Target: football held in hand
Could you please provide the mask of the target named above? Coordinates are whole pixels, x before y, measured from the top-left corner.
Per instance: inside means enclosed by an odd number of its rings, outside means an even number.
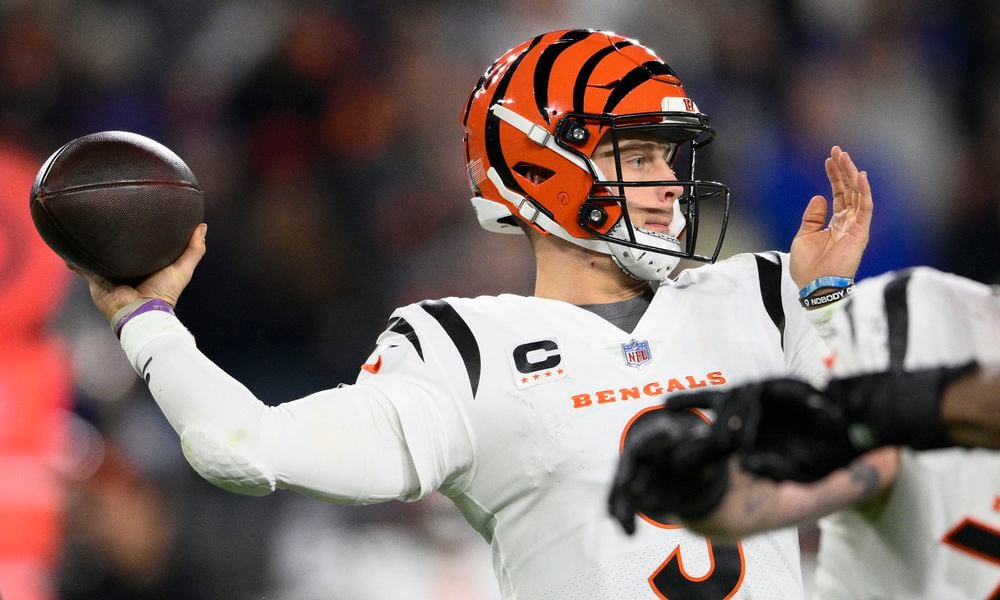
[[[116,281],[138,281],[172,263],[184,251],[195,228],[204,218],[204,201],[200,186],[190,168],[172,151],[154,140],[130,132],[109,131],[91,134],[72,140],[53,153],[40,168],[31,191],[30,210],[37,230],[46,243],[67,262],[79,268]]]

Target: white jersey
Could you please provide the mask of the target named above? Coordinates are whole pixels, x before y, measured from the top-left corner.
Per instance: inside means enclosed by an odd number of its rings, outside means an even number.
[[[949,449],[929,452],[903,451],[900,471],[886,502],[866,510],[847,510],[821,521],[822,533],[815,584],[818,599],[884,599],[973,600],[1000,597],[1000,452],[985,450]],[[888,274],[861,282],[844,310],[835,315],[830,340],[836,377],[895,368],[915,369],[964,364],[974,359],[989,369],[1000,365],[1000,296],[986,286],[924,267],[905,272]]]
[[[181,439],[186,458],[204,478],[228,490],[260,496],[283,488],[334,502],[361,504],[397,499],[416,500],[439,490],[453,501],[468,521],[490,544],[502,594],[507,599],[795,599],[803,596],[796,531],[788,529],[749,538],[736,547],[716,545],[677,526],[645,521],[630,538],[608,514],[608,494],[622,444],[631,424],[643,411],[657,409],[674,394],[790,374],[815,381],[822,376],[825,345],[796,303],[797,289],[787,272],[787,254],[744,255],[685,273],[659,287],[633,332],[624,332],[588,310],[559,301],[511,296],[437,300],[397,309],[355,384],[322,391],[276,407],[266,406],[197,350],[192,336],[173,315],[156,310],[135,317],[122,329],[122,347]]]
[[[355,386],[373,386],[390,399],[398,414],[423,495],[437,489],[452,499],[470,524],[491,544],[495,570],[505,598],[578,600],[616,598],[799,598],[803,596],[796,530],[788,529],[748,538],[736,547],[714,544],[675,525],[645,521],[630,538],[608,514],[607,499],[622,443],[637,415],[660,406],[673,394],[792,373],[813,380],[822,376],[821,358],[827,349],[796,303],[797,289],[787,273],[788,255],[743,255],[682,274],[660,286],[634,332],[624,332],[593,313],[563,302],[510,295],[426,302],[397,309]],[[416,381],[437,391],[415,402],[411,390]],[[461,423],[465,431],[440,431],[446,423]],[[451,441],[467,435],[469,446]]]

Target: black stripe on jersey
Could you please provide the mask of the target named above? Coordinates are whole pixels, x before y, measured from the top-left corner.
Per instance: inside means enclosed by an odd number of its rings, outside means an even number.
[[[473,333],[467,324],[452,306],[443,300],[421,301],[420,306],[429,314],[436,319],[454,343],[465,365],[469,379],[473,398],[477,395],[481,371],[481,357],[478,344]]]
[[[500,118],[489,109],[486,116],[485,135],[485,143],[487,156],[490,166],[494,168],[505,186],[509,189],[523,196],[528,196],[515,179],[505,160],[500,141]],[[507,89],[513,76],[523,59],[541,40],[541,35],[534,38],[527,49],[516,58],[506,71],[502,79],[498,83],[490,102],[490,108],[504,98]]]
[[[995,530],[984,524],[971,519],[968,519],[949,533],[943,541],[965,551],[996,563],[1000,564],[1000,531]]]
[[[402,317],[395,317],[388,322],[388,330],[404,336],[414,347],[421,360],[423,360],[422,349],[419,339],[412,326]]]
[[[629,41],[621,41],[607,47],[603,48],[590,57],[583,65],[580,70],[574,85],[573,100],[573,108],[574,112],[581,113],[585,112],[584,107],[585,94],[588,86],[590,77],[597,66],[603,58],[615,51],[633,44]]]
[[[889,365],[891,370],[902,370],[906,355],[908,343],[908,316],[907,290],[911,275],[910,273],[905,273],[891,280],[885,287],[883,291],[888,333]]]
[[[656,75],[670,75],[676,77],[676,73],[667,64],[657,61],[648,61],[625,75],[619,82],[612,91],[606,102],[603,112],[608,113],[612,112],[619,102],[626,96],[636,88]]]
[[[572,30],[563,35],[558,42],[552,44],[543,51],[536,65],[534,75],[534,85],[536,106],[547,124],[551,121],[547,110],[549,81],[555,61],[560,54],[574,44],[584,39],[594,32],[586,30]]]
[[[853,297],[848,297],[844,302],[844,310],[846,314],[849,328],[850,342],[851,347],[855,345],[857,336],[855,319]]]
[[[146,381],[144,382],[148,385],[151,379],[151,375],[148,371],[149,367],[154,358],[150,356],[143,366],[141,370],[141,377]]]
[[[777,264],[761,255],[755,255],[761,295],[764,306],[770,318],[779,332],[782,350],[784,350],[784,340],[785,320],[781,292],[782,275],[781,256],[774,253],[769,253],[777,260]]]

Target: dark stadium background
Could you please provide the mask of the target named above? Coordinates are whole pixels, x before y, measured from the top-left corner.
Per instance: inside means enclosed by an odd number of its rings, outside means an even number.
[[[870,175],[876,206],[872,238],[861,276],[923,263],[996,284],[1000,279],[1000,7],[989,1],[825,0],[750,2],[715,0],[520,0],[498,3],[451,1],[304,2],[160,0],[0,0],[0,360],[0,594],[6,599],[239,599],[498,598],[486,545],[463,526],[445,500],[344,509],[280,493],[263,499],[230,495],[200,480],[184,461],[175,436],[130,368],[82,285],[39,249],[27,221],[29,183],[45,156],[71,138],[103,129],[130,130],[156,138],[187,159],[207,194],[208,253],[177,310],[205,353],[271,405],[353,379],[394,306],[429,297],[531,291],[530,257],[523,239],[481,233],[468,203],[458,116],[471,86],[495,57],[520,40],[550,29],[587,26],[617,30],[654,48],[682,77],[688,92],[712,119],[720,137],[706,152],[705,172],[733,189],[733,214],[724,253],[788,247],[802,209],[813,194],[829,194],[821,162],[833,144],[841,144]],[[803,537],[807,568],[818,534],[807,526]]]

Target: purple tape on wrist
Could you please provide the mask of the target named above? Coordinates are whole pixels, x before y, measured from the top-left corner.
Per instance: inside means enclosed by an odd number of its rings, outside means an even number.
[[[173,308],[165,301],[158,299],[153,299],[144,303],[132,312],[121,319],[118,323],[115,329],[115,335],[120,339],[123,328],[133,318],[144,313],[155,311],[160,311],[174,314]]]

